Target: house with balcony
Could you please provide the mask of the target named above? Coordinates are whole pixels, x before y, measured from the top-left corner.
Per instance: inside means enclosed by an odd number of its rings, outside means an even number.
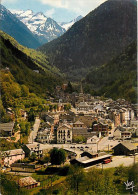
[[[102,135],[107,135],[109,130],[108,124],[104,124],[100,122],[98,124],[94,124],[93,127],[93,131],[96,132],[101,132]]]
[[[57,128],[57,143],[65,144],[72,143],[72,127],[70,125],[66,124],[63,124]]]

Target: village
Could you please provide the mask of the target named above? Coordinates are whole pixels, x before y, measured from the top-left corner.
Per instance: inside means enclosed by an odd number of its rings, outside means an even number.
[[[129,166],[137,162],[138,142],[138,118],[136,105],[133,105],[124,99],[114,100],[96,96],[96,97],[83,93],[82,85],[79,93],[74,92],[70,94],[63,93],[67,86],[65,83],[62,87],[57,86],[56,91],[56,97],[49,100],[51,109],[47,111],[42,111],[35,117],[35,121],[28,136],[28,143],[20,145],[22,148],[4,151],[1,151],[1,171],[12,175],[13,173],[28,177],[21,178],[19,183],[20,187],[33,188],[41,184],[34,179],[33,179],[30,174],[52,165],[49,158],[43,163],[39,163],[41,159],[48,155],[53,148],[61,149],[66,152],[66,158],[64,163],[68,165],[77,165],[86,169],[86,170],[94,166],[95,167],[103,169],[111,167],[117,167],[123,164],[125,166]],[[0,123],[0,137],[6,139],[10,142],[14,141],[10,137],[15,137],[14,142],[21,140],[20,131],[14,133],[15,124],[14,120],[9,123]],[[21,111],[21,116],[20,120],[27,121],[28,119],[27,112],[22,109]],[[8,107],[7,113],[12,116],[14,115],[12,109]]]

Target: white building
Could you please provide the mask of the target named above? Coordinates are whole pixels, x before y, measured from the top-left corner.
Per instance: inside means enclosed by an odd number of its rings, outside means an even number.
[[[21,160],[25,158],[25,152],[21,149],[16,149],[14,150],[10,150],[1,152],[1,159],[2,165],[7,166],[9,166],[15,162],[19,160]]]
[[[59,126],[57,130],[57,143],[67,144],[68,143],[72,143],[72,127],[71,126],[67,124],[62,124],[64,125]]]
[[[49,143],[51,143],[52,139],[52,132],[48,129],[44,129],[46,130],[40,131],[38,132],[37,137],[37,141],[44,144]]]

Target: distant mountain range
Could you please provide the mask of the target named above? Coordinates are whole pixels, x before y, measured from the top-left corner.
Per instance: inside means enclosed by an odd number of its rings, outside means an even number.
[[[52,19],[48,17],[47,17],[41,12],[34,14],[32,10],[23,11],[21,10],[11,11],[11,12],[2,5],[0,5],[0,11],[1,15],[0,16],[1,22],[0,29],[13,37],[21,44],[29,48],[36,48],[43,44],[55,39],[65,33],[67,28],[70,28],[75,22],[79,20],[80,17],[77,18],[73,20],[69,23],[62,25],[67,25],[65,30],[62,26]]]
[[[36,48],[40,46],[41,45],[39,41],[32,32],[28,29],[26,25],[24,24],[8,10],[3,6],[0,3],[0,22],[1,20],[0,26],[0,30],[4,31],[5,32],[16,39],[19,43],[29,48]]]
[[[22,11],[24,10],[12,10],[12,13],[21,21],[26,25],[29,29],[39,40],[42,44],[43,44],[57,38],[58,37],[65,33],[75,22],[79,21],[82,17],[83,16],[79,16],[73,20],[67,23],[58,23],[54,20],[51,18],[45,16],[42,12],[37,12],[39,13],[34,14],[32,10]]]
[[[56,66],[65,73],[70,80],[79,80],[86,76],[90,69],[92,69],[101,66],[106,63],[107,63],[115,56],[119,55],[132,41],[136,40],[137,34],[137,4],[136,0],[118,0],[120,1],[112,0],[108,0],[93,11],[89,13],[86,17],[77,22],[63,35],[57,39],[50,42],[40,47],[39,50],[45,53],[49,56],[50,62]]]
[[[71,28],[72,25],[77,22],[83,18],[84,17],[80,15],[79,17],[78,15],[78,17],[74,19],[69,22],[64,22],[58,24],[67,31],[70,27]]]
[[[45,16],[42,12],[37,12],[39,13],[34,14],[32,10],[22,11],[23,10],[20,10],[16,11],[12,11],[13,14],[28,27],[33,34],[37,36],[39,40],[42,44],[52,40],[60,36],[64,33],[66,32],[65,29],[60,26],[57,22],[52,19]]]

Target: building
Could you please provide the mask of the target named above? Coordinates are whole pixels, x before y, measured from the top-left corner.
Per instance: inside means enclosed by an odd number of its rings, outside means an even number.
[[[99,120],[95,117],[90,116],[92,115],[83,115],[85,114],[81,115],[80,114],[76,116],[76,120],[80,120],[78,121],[83,122],[89,129],[91,127],[93,122]]]
[[[121,137],[123,140],[126,139],[131,139],[132,133],[128,131],[122,131],[121,133]]]
[[[57,124],[59,121],[59,115],[57,114],[52,114],[50,115],[46,114],[45,117],[45,121],[48,122],[53,125]]]
[[[98,153],[94,153],[89,151],[85,151],[79,155],[82,157],[86,157],[87,156],[89,158],[94,158],[98,157]]]
[[[99,156],[95,158],[90,158],[86,156],[80,158],[74,159],[73,159],[69,162],[74,165],[75,164],[76,164],[80,166],[85,168],[91,166],[101,163],[105,162],[104,161],[104,160],[111,159],[112,155],[102,155],[104,156]]]
[[[114,151],[114,155],[124,155],[135,154],[137,151],[137,147],[133,144],[129,142],[124,142],[120,143],[111,149],[115,150]]]
[[[73,123],[73,129],[83,129],[88,127],[84,124],[84,123],[80,121],[75,121],[77,122]]]
[[[99,139],[95,134],[94,136],[87,139],[87,144],[96,144],[99,140]]]
[[[38,186],[40,186],[40,182],[38,182],[34,179],[31,177],[27,177],[19,179],[19,187],[21,188],[25,188],[30,189],[34,188]]]
[[[138,120],[131,120],[130,125],[130,127],[134,127],[138,129]]]
[[[21,120],[26,120],[27,118],[27,112],[22,109],[20,109],[20,112]]]
[[[116,127],[120,125],[120,113],[116,112],[113,113],[114,126]]]
[[[11,123],[0,123],[0,136],[3,137],[8,137],[13,135],[14,131],[13,130],[14,126],[14,122],[9,122]]]
[[[39,131],[37,135],[37,138],[36,139],[38,140],[36,141],[44,144],[49,143],[47,144],[52,143],[50,142],[54,139],[53,138],[51,130],[47,129],[46,129]]]
[[[31,155],[33,154],[31,153],[35,153],[37,157],[42,157],[43,153],[43,152],[42,148],[40,144],[35,144],[37,143],[33,144],[29,144],[23,145],[23,149],[25,153],[25,156],[28,157]]]
[[[116,140],[120,140],[121,138],[121,131],[118,129],[117,128],[113,134],[113,138]]]
[[[120,120],[121,124],[125,124],[126,123],[125,118],[125,111],[121,109],[120,112]]]
[[[81,102],[76,106],[78,111],[89,111],[90,110],[90,106],[86,103],[88,102],[83,102],[85,101]]]
[[[60,126],[57,128],[57,143],[67,144],[68,143],[72,143],[72,127],[71,126],[67,124],[64,124]]]
[[[11,166],[11,171],[18,172],[23,172],[34,173],[36,168],[36,165],[34,164],[20,163],[13,163]]]
[[[10,150],[1,152],[1,159],[2,165],[9,167],[10,165],[19,160],[21,160],[25,158],[25,152],[21,149],[17,149],[13,150]]]
[[[84,123],[80,121],[75,121],[77,122],[73,123],[73,127],[72,132],[73,137],[78,136],[82,136],[86,138],[93,136],[92,135],[89,131],[88,133],[88,128],[87,127]]]
[[[98,124],[94,124],[93,127],[93,131],[96,132],[100,132],[105,135],[108,134],[109,128],[108,129],[108,124],[104,124],[100,122]]]

